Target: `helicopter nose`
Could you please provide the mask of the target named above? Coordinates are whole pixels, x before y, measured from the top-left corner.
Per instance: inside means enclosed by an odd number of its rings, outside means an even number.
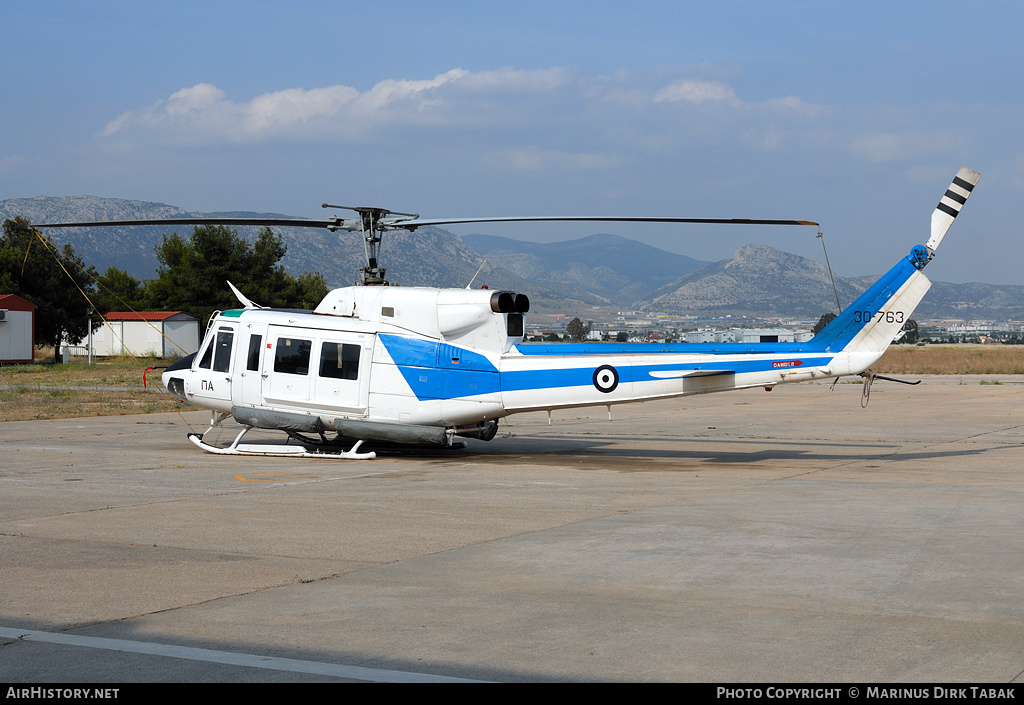
[[[186,398],[185,397],[184,376],[189,373],[191,366],[196,354],[194,353],[180,359],[166,368],[162,375],[162,381],[165,387],[173,394],[182,399]]]

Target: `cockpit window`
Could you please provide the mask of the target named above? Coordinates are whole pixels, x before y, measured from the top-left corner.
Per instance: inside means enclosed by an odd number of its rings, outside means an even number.
[[[211,369],[212,358],[215,345],[212,341],[206,348],[200,361],[198,367],[202,369]]]
[[[215,349],[215,354],[213,364],[213,370],[219,372],[228,372],[230,367],[231,354],[233,345],[233,333],[229,330],[219,330],[217,334]]]

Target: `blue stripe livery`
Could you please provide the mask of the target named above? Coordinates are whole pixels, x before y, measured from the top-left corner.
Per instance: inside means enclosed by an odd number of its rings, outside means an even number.
[[[380,339],[416,397],[421,401],[431,399],[451,399],[500,392],[498,369],[483,355],[439,341],[403,337],[389,334],[379,334]]]
[[[770,371],[774,369],[824,367],[832,361],[834,354],[845,348],[921,266],[915,251],[898,263],[812,339],[806,343],[644,344],[593,344],[518,345],[515,349],[521,356],[537,359],[537,369],[500,371],[485,355],[438,341],[384,334],[378,336],[418,400],[461,398],[500,392],[593,386],[595,369],[601,363],[579,367],[542,368],[545,362],[572,357],[600,356],[603,360],[620,357],[615,364],[619,384],[627,384],[687,376],[697,372],[729,374]],[[650,364],[650,356],[671,354],[714,355],[729,356],[723,360]],[[619,356],[644,356],[644,364],[631,364]]]
[[[844,310],[807,344],[821,351],[834,351],[843,349],[871,320],[921,266],[916,246],[909,256],[903,259]]]

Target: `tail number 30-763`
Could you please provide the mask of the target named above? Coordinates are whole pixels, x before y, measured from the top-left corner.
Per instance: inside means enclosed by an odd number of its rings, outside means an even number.
[[[867,323],[877,316],[879,320],[888,323],[904,323],[904,313],[901,311],[879,311],[873,314],[870,310],[854,311],[854,323]]]

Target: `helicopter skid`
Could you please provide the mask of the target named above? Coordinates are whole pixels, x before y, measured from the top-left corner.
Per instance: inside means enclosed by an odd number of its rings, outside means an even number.
[[[278,444],[274,443],[244,444],[239,442],[244,434],[250,429],[246,428],[238,435],[230,446],[226,447],[213,446],[204,442],[202,434],[188,434],[189,439],[198,447],[208,453],[224,455],[236,455],[339,459],[362,460],[372,459],[376,457],[376,453],[372,451],[364,453],[357,452],[364,441],[359,440],[348,450],[310,450],[303,446]]]

